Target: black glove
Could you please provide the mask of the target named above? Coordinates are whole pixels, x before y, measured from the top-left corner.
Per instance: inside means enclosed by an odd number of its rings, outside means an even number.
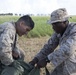
[[[35,57],[32,61],[31,61],[28,63],[34,66],[38,61],[38,58]]]
[[[38,69],[39,68],[42,68],[46,66],[48,62],[50,62],[46,56],[45,58],[41,59],[37,64]]]

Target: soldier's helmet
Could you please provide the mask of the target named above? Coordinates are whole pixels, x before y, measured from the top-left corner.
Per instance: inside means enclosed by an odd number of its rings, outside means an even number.
[[[50,17],[50,21],[49,19],[48,24],[57,23],[55,22],[60,22],[68,20],[70,16],[68,14],[66,9],[65,8],[61,8],[59,9],[58,9],[52,12]]]

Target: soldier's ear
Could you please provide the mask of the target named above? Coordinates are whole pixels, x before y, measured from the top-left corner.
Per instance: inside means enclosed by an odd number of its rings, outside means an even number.
[[[25,24],[24,21],[21,21],[20,23],[20,27],[21,26]]]

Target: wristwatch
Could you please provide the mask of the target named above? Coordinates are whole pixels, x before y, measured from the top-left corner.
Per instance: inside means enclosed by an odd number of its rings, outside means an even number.
[[[49,62],[51,61],[47,58],[49,57],[46,57],[46,62],[50,63]]]

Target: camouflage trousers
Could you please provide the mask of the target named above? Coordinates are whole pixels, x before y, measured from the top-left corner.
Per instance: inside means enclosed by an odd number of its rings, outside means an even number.
[[[55,69],[50,75],[69,75],[67,71],[64,73],[63,70],[63,65],[62,64],[57,67]]]
[[[64,63],[61,64],[57,67],[55,69],[50,75],[76,75],[76,71],[71,73],[67,73],[69,72],[65,69],[67,68],[64,69]]]

